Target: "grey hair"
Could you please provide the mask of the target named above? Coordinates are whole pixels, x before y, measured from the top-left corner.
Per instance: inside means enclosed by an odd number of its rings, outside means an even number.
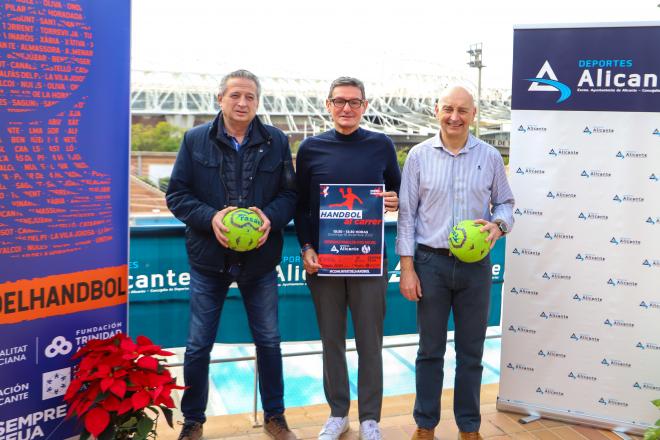
[[[331,99],[333,91],[336,87],[343,86],[352,86],[356,87],[360,89],[362,95],[362,99],[366,99],[365,89],[362,81],[356,78],[343,76],[334,80],[331,84],[328,96],[328,99]]]
[[[229,73],[224,76],[221,80],[219,90],[219,95],[224,95],[227,89],[227,84],[230,79],[237,78],[241,78],[250,80],[255,83],[257,90],[257,98],[259,98],[261,94],[261,85],[257,76],[251,72],[247,70],[243,69],[239,69]]]

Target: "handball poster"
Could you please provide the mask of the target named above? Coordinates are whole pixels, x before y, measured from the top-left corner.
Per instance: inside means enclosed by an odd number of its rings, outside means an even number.
[[[660,40],[660,25],[622,24],[585,26],[523,27],[514,30],[510,180],[516,199],[516,226],[507,239],[506,260],[507,274],[502,292],[503,302],[501,370],[498,408],[638,434],[658,419],[658,411],[652,403],[660,394],[660,211],[660,45],[639,43]]]
[[[90,339],[108,337],[126,329],[126,303],[128,296],[128,177],[130,117],[129,110],[130,2],[126,0],[3,0],[0,7],[0,439],[64,439],[76,435],[76,420],[64,420],[68,408],[62,399],[72,375],[72,355]]]
[[[318,272],[318,276],[381,276],[383,271],[384,223],[383,219],[384,209],[383,197],[384,185],[356,185],[320,184],[319,241],[319,262],[322,267]]]

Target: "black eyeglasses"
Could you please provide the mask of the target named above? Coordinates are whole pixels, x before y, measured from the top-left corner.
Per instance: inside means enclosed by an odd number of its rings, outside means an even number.
[[[347,100],[343,98],[336,98],[332,99],[328,99],[333,105],[333,106],[338,108],[342,108],[348,103],[349,107],[353,109],[356,109],[362,106],[362,105],[365,101],[362,99],[353,99]]]

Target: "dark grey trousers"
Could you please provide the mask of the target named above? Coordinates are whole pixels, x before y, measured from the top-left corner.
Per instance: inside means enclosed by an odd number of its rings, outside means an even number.
[[[385,313],[385,296],[387,284],[387,272],[381,277],[321,277],[307,274],[307,283],[311,291],[315,307],[323,349],[324,392],[333,417],[343,417],[348,415],[350,403],[350,394],[348,372],[345,353],[346,349],[346,333],[347,307],[350,307],[358,355],[358,410],[360,422],[367,420],[380,421],[383,390],[382,350],[383,332],[383,324]]]

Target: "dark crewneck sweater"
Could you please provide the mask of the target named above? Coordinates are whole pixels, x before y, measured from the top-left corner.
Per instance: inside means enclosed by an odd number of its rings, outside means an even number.
[[[298,202],[295,218],[296,233],[300,244],[311,243],[316,251],[318,250],[319,226],[320,184],[385,184],[386,191],[399,192],[401,177],[393,142],[386,135],[359,128],[354,132],[346,136],[333,130],[306,139],[301,143],[296,159],[296,172],[298,192]]]

